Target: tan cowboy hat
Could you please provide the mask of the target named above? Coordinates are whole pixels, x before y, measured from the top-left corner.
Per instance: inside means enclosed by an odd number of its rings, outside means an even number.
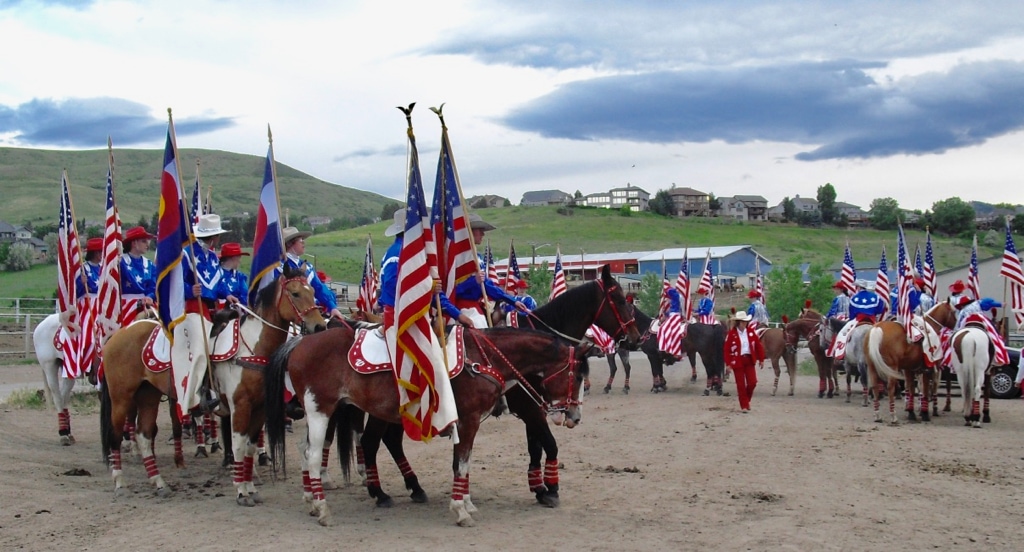
[[[393,222],[385,230],[384,235],[388,237],[394,236],[405,231],[405,227],[407,211],[407,208],[402,208],[395,211]]]
[[[207,214],[201,216],[194,230],[194,234],[196,238],[206,238],[226,233],[227,231],[222,228],[220,215],[215,214]]]
[[[748,322],[752,320],[752,317],[745,311],[740,311],[733,316],[733,320],[738,321],[743,321]]]
[[[469,216],[470,229],[475,230],[480,230],[487,231],[494,230],[497,228],[484,220],[478,215],[472,212]]]
[[[283,229],[282,234],[282,238],[287,248],[289,242],[299,238],[305,238],[311,236],[313,233],[305,231],[299,231],[296,227],[290,226]]]

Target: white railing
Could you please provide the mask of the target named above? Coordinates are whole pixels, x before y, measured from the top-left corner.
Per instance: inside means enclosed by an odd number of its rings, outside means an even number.
[[[32,338],[32,334],[36,326],[47,316],[56,312],[56,300],[45,298],[8,298],[0,297],[0,359],[23,358],[31,358],[34,354],[34,346]],[[48,305],[44,307],[38,305]]]

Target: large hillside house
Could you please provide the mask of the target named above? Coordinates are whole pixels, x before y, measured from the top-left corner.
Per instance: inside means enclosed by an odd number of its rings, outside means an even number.
[[[737,195],[737,196],[718,198],[721,206],[718,212],[719,216],[730,218],[743,221],[767,221],[768,200],[762,196],[746,195]]]
[[[593,207],[618,209],[628,205],[630,210],[634,212],[640,212],[648,210],[650,194],[641,188],[627,184],[626,187],[613,188],[608,191],[591,194],[577,200],[577,204]]]
[[[706,217],[710,215],[709,194],[687,187],[674,187],[667,191],[672,200],[676,212],[676,216],[680,217],[699,216]]]
[[[574,199],[571,195],[559,190],[541,190],[524,192],[520,205],[525,206],[546,206],[551,205],[560,206],[569,204]]]

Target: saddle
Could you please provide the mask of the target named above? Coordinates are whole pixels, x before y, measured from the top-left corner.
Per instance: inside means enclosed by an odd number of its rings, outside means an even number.
[[[239,336],[240,320],[236,315],[234,318],[214,322],[214,331],[218,332],[210,336],[213,341],[210,359],[213,362],[223,362],[231,359],[237,354],[240,341]],[[220,324],[219,331],[217,324]]]
[[[141,355],[142,361],[146,369],[154,373],[161,373],[167,371],[171,366],[171,344],[161,326],[150,321],[139,321],[145,323],[153,323],[154,327],[149,336],[142,350]]]
[[[386,371],[395,372],[383,333],[383,327],[376,328],[360,328],[355,330],[355,339],[347,354],[349,363],[353,370],[361,374],[370,374]],[[465,360],[464,328],[460,326],[453,326],[449,332],[446,347],[450,378],[457,376],[462,370]]]

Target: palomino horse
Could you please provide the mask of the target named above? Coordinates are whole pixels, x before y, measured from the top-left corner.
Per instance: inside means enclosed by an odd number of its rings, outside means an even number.
[[[58,417],[58,431],[61,445],[68,446],[74,443],[75,439],[71,432],[71,421],[68,407],[71,395],[77,380],[66,378],[62,376],[63,353],[54,346],[55,337],[61,328],[59,314],[51,314],[38,324],[33,333],[33,343],[37,359],[42,369],[43,377],[43,389],[48,401],[54,406]]]
[[[454,479],[450,509],[458,514],[458,524],[465,526],[473,523],[470,513],[476,510],[470,499],[468,477],[473,443],[482,418],[491,410],[508,383],[515,382],[530,390],[531,399],[539,402],[557,423],[572,427],[580,420],[581,375],[588,347],[576,348],[549,334],[512,328],[495,328],[486,330],[466,329],[465,362],[451,381],[458,412],[457,430],[460,442],[454,446]],[[357,372],[349,365],[348,354],[356,334],[349,328],[334,328],[296,340],[279,349],[271,360],[265,380],[268,442],[275,455],[281,454],[284,439],[283,380],[286,368],[307,412],[307,450],[311,453],[322,449],[329,422],[341,404],[351,403],[371,416],[393,424],[401,423],[394,371],[382,371],[366,374]],[[311,495],[311,511],[322,525],[328,525],[330,515],[322,488],[319,463],[303,453],[304,486],[307,472],[309,485],[303,496]],[[527,379],[528,375],[542,377],[539,393]],[[351,435],[339,439],[342,447],[351,443]],[[366,457],[368,475],[371,458]],[[343,463],[349,459],[343,452]]]
[[[873,326],[866,339],[867,363],[869,387],[875,390],[874,409],[876,423],[883,421],[879,412],[879,396],[882,391],[887,391],[888,395],[891,424],[896,425],[895,400],[897,381],[904,380],[907,394],[907,416],[909,421],[916,421],[914,410],[914,403],[917,375],[922,375],[924,380],[922,387],[923,394],[921,412],[922,421],[930,421],[929,410],[931,382],[936,370],[925,366],[925,354],[921,342],[908,343],[903,325],[892,321],[884,321]],[[947,303],[943,302],[930,309],[923,317],[926,324],[939,335],[943,327],[952,329],[956,322],[956,316],[952,307]]]
[[[825,348],[820,337],[822,315],[811,309],[805,309],[798,318],[785,325],[784,334],[786,344],[795,351],[799,339],[806,339],[808,348],[815,360],[819,376],[819,388],[818,397],[823,399],[826,395],[826,385],[828,398],[832,398],[835,394],[836,384],[832,376],[832,361],[826,357]]]
[[[991,364],[993,357],[990,340],[984,328],[968,325],[952,336],[950,345],[953,349],[952,360],[952,368],[956,375],[963,399],[963,414],[966,426],[981,427],[980,404],[983,397],[983,390],[985,386],[987,372]]]
[[[238,321],[232,321],[224,331],[218,334],[213,343],[214,354],[211,358],[222,401],[228,407],[231,417],[231,445],[233,464],[233,482],[236,492],[236,504],[251,507],[262,501],[253,483],[253,463],[257,440],[265,421],[263,406],[263,372],[271,356],[288,338],[290,324],[297,324],[305,334],[327,329],[326,322],[316,305],[313,291],[307,282],[302,271],[286,267],[284,273],[278,276],[275,282],[257,293],[252,309]],[[228,354],[217,354],[226,349]]]

